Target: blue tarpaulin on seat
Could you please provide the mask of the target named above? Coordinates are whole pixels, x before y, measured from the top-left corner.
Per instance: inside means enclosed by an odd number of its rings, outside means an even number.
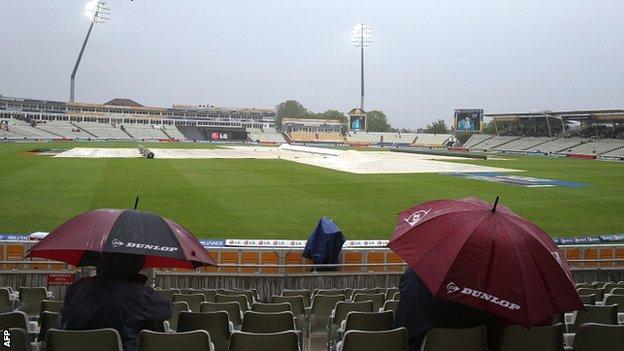
[[[333,220],[327,217],[322,217],[308,239],[306,246],[303,252],[303,257],[312,259],[314,264],[335,264],[339,263],[339,255],[345,240],[344,236]]]

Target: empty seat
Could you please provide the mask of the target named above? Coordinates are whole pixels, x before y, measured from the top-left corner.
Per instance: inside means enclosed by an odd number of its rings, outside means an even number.
[[[9,289],[5,288],[0,288],[0,313],[2,313],[9,312],[13,310],[13,302],[11,296],[11,292]]]
[[[172,305],[173,312],[172,316],[170,320],[168,320],[170,330],[176,330],[177,328],[178,318],[180,313],[184,311],[190,311],[187,303],[183,301],[178,301],[180,302],[173,302]]]
[[[313,300],[310,313],[308,329],[310,333],[326,333],[326,324],[338,301],[344,301],[344,297],[343,293],[338,295],[316,295]]]
[[[29,331],[31,330],[30,324],[27,315],[22,311],[11,311],[13,312],[0,313],[0,329],[19,328]]]
[[[256,333],[240,332],[236,331],[232,335],[230,340],[229,351],[247,351],[251,350],[256,351],[299,351],[298,334],[294,331],[288,331],[277,333]]]
[[[168,299],[170,301],[172,301],[173,295],[176,294],[180,294],[180,290],[178,289],[163,289],[156,288],[154,291]]]
[[[562,351],[564,347],[563,340],[564,324],[557,324],[552,326],[536,326],[528,330],[522,326],[516,325],[512,325],[506,328],[502,334],[500,351]]]
[[[10,348],[5,348],[14,351],[31,351],[31,346],[30,337],[27,331],[21,328],[9,328],[10,336]]]
[[[354,289],[349,296],[349,298],[353,300],[356,294],[377,294],[378,292],[379,291],[375,288],[368,288],[364,289]]]
[[[617,305],[618,307],[618,313],[624,313],[624,295],[618,295],[606,294],[603,301],[603,305]]]
[[[291,330],[295,329],[294,315],[290,312],[265,313],[261,312],[248,311],[244,313],[241,331],[255,333],[273,333]]]
[[[578,328],[573,345],[574,351],[593,351],[597,350],[624,351],[624,326],[609,325],[590,323],[586,323]]]
[[[272,303],[286,303],[290,304],[291,311],[295,317],[295,322],[298,330],[303,330],[305,322],[306,309],[304,305],[304,300],[303,296],[297,295],[291,296],[273,296],[271,300]]]
[[[239,303],[235,301],[228,302],[206,302],[201,304],[200,311],[203,312],[209,312],[224,311],[228,313],[229,319],[233,324],[235,328],[239,328],[242,323],[242,314]]]
[[[202,302],[205,302],[205,298],[203,294],[173,294],[172,298],[172,302],[186,302],[190,310],[194,312],[200,312],[200,307]]]
[[[245,312],[249,310],[249,305],[247,296],[238,294],[239,295],[229,295],[217,294],[215,300],[217,302],[238,302],[240,306],[242,312]]]
[[[215,349],[208,332],[204,330],[198,330],[185,332],[171,333],[167,333],[155,332],[147,330],[142,330],[139,336],[139,351],[158,351],[181,350],[197,350],[214,351]]]
[[[184,312],[180,313],[177,331],[179,332],[183,332],[195,330],[205,330],[210,334],[211,340],[214,344],[216,351],[227,351],[232,330],[232,325],[229,319],[229,314],[225,311],[217,311],[215,312],[201,312],[197,313],[193,312]]]
[[[40,316],[41,301],[47,298],[47,289],[44,287],[20,287],[19,292],[21,306],[21,310],[26,313],[29,319],[36,319]]]
[[[376,331],[393,329],[394,315],[392,311],[385,311],[383,312],[374,312],[370,313],[366,312],[349,312],[345,321],[343,331],[345,332],[351,330],[357,330]]]
[[[254,301],[255,303],[256,298],[254,294],[253,290],[235,289],[233,290],[227,290],[224,295],[242,295],[246,296],[248,304],[249,305],[251,305]]]
[[[429,330],[425,336],[420,351],[444,351],[451,350],[474,351],[487,351],[487,346],[486,327],[482,325],[472,328],[458,329],[436,328]]]
[[[331,345],[336,341],[336,334],[341,324],[347,317],[348,313],[356,311],[359,312],[373,312],[373,302],[371,301],[354,302],[348,301],[338,301],[328,323],[328,339]]]
[[[611,294],[612,289],[621,287],[616,283],[611,282],[606,284],[602,287],[604,294]]]
[[[602,301],[603,297],[604,294],[602,289],[594,288],[578,288],[577,291],[579,295],[589,295],[594,294],[597,301]]]
[[[588,295],[579,295],[579,296],[581,300],[584,305],[595,305],[596,303],[596,295],[594,294],[590,294]]]
[[[605,306],[599,306],[585,305],[585,310],[575,311],[573,315],[573,329],[576,330],[582,325],[588,323],[597,323],[602,324],[617,325],[617,305]]]
[[[376,311],[383,307],[383,305],[385,301],[385,295],[380,293],[363,293],[355,294],[355,291],[354,294],[353,301],[355,302],[368,301],[372,301],[374,310]]]
[[[303,299],[304,305],[308,308],[311,304],[311,295],[309,290],[305,289],[300,289],[296,290],[292,289],[293,290],[283,290],[281,296],[287,297],[288,296],[301,296]]]
[[[193,290],[193,293],[196,294],[200,294],[204,295],[205,299],[205,302],[215,302],[215,300],[217,292],[215,289],[200,289],[196,290]]]
[[[45,342],[46,333],[49,329],[58,328],[59,326],[59,313],[55,312],[43,311],[41,316],[39,320],[40,329],[38,334],[37,341],[41,342]]]
[[[291,312],[291,306],[288,302],[284,302],[282,303],[256,303],[252,304],[252,306],[251,311],[258,312],[272,313],[279,312]]]
[[[389,300],[385,302],[383,307],[383,311],[391,311],[396,314],[396,312],[398,305],[398,301],[394,300]]]
[[[346,332],[342,341],[338,344],[337,349],[339,351],[376,351],[380,350],[389,351],[409,351],[409,342],[407,329],[403,328],[394,329],[385,331],[367,331],[353,330]]]
[[[82,351],[86,350],[91,351],[123,351],[120,335],[115,329],[108,328],[103,329],[89,330],[66,330],[52,329],[48,330],[46,337],[46,351]]]
[[[385,299],[388,300],[393,300],[394,294],[399,292],[399,289],[397,288],[388,288],[385,293]]]

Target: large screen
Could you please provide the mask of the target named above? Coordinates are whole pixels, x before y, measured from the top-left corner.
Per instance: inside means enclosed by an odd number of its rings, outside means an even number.
[[[483,109],[456,109],[454,116],[454,127],[456,131],[465,132],[471,132],[480,131],[482,127],[483,115]]]
[[[364,131],[366,127],[366,116],[364,115],[352,115],[350,116],[349,125],[349,129],[352,131]]]

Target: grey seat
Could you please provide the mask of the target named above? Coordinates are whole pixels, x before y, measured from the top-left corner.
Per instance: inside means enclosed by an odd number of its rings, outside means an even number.
[[[247,298],[247,302],[250,306],[255,300],[253,293],[251,290],[236,289],[232,290],[227,290],[225,294],[226,295],[243,295]]]
[[[40,313],[41,301],[47,298],[47,289],[44,287],[20,287],[19,292],[20,301],[21,305],[21,310],[25,312],[29,319],[38,319]]]
[[[30,338],[27,331],[21,328],[9,328],[10,336],[10,351],[31,351],[31,345]]]
[[[385,311],[383,312],[349,312],[345,321],[342,330],[344,332],[351,330],[380,331],[392,329],[394,320],[394,315],[392,311]]]
[[[224,311],[228,313],[229,319],[233,324],[235,328],[240,328],[242,321],[242,314],[239,303],[235,301],[228,302],[206,302],[201,304],[200,311],[203,312],[211,312]]]
[[[196,290],[193,290],[193,293],[196,294],[200,294],[204,295],[205,299],[205,302],[215,302],[215,300],[217,292],[215,289],[200,289]]]
[[[309,318],[308,329],[309,333],[319,333],[326,334],[326,330],[327,322],[338,301],[344,301],[344,296],[342,293],[337,295],[316,295],[313,300]]]
[[[451,350],[474,351],[487,351],[487,346],[486,327],[482,325],[472,328],[458,329],[436,328],[429,330],[425,336],[420,351],[444,351]]]
[[[353,330],[346,332],[342,341],[338,344],[337,349],[339,351],[376,351],[380,350],[389,351],[409,351],[409,346],[408,333],[406,328],[398,328],[384,331],[367,331]]]
[[[304,306],[306,307],[310,307],[311,305],[311,294],[309,290],[305,289],[296,289],[298,290],[292,289],[291,290],[285,289],[287,290],[283,290],[281,296],[285,297],[294,296],[300,296],[303,298]]]
[[[189,309],[193,312],[199,312],[200,310],[201,303],[205,302],[205,296],[202,294],[173,294],[172,298],[172,302],[187,302]]]
[[[168,320],[169,324],[169,328],[172,330],[176,330],[179,316],[179,313],[183,312],[190,311],[190,310],[187,303],[183,301],[179,301],[181,302],[173,302],[172,305],[173,313],[171,319]]]
[[[562,351],[564,348],[563,340],[564,324],[557,324],[552,326],[537,326],[528,330],[522,326],[516,325],[511,325],[504,330],[501,339],[500,351]]]
[[[383,311],[391,311],[396,314],[396,310],[398,306],[398,302],[400,301],[393,300],[389,300],[385,302],[383,307]]]
[[[331,315],[327,330],[329,343],[330,346],[334,344],[336,340],[338,330],[341,324],[347,317],[348,313],[356,311],[359,312],[373,312],[373,302],[371,301],[354,302],[348,301],[340,301],[337,302],[334,310]]]
[[[8,312],[0,314],[0,329],[19,328],[26,330],[26,331],[30,331],[29,323],[27,315],[22,311],[11,311],[13,312]]]
[[[617,314],[618,305],[604,306],[599,306],[585,305],[585,310],[575,311],[573,318],[574,322],[573,326],[573,330],[577,330],[582,325],[588,323],[595,323],[613,325],[618,325]]]
[[[294,331],[287,331],[276,333],[252,333],[235,331],[232,335],[230,340],[229,351],[247,351],[251,350],[256,351],[300,351],[297,333]]]
[[[306,310],[304,303],[304,297],[300,295],[295,295],[291,296],[273,296],[271,300],[272,303],[289,303],[290,305],[291,311],[295,317],[295,322],[298,330],[302,330],[304,329]]]
[[[368,301],[372,301],[374,310],[376,311],[383,307],[383,305],[385,301],[385,295],[380,293],[360,293],[356,294],[354,293],[353,301],[355,302]]]
[[[376,288],[363,288],[359,289],[354,289],[349,297],[352,301],[353,300],[356,294],[376,294],[378,293],[378,289]]]
[[[114,329],[108,327],[103,329],[89,330],[66,330],[52,329],[48,330],[46,337],[46,351],[123,351],[121,339],[119,333]]]
[[[217,302],[238,302],[240,306],[242,312],[245,312],[249,310],[249,304],[247,296],[239,294],[235,294],[227,295],[217,294],[215,300]]]
[[[597,301],[602,301],[604,294],[603,290],[598,288],[578,288],[577,291],[579,295],[589,295],[594,294]]]
[[[241,331],[255,333],[273,333],[292,330],[295,330],[295,325],[293,313],[289,312],[266,313],[260,312],[248,311],[244,313]]]
[[[594,294],[590,294],[588,295],[579,295],[579,296],[581,300],[584,305],[595,305],[596,303],[596,295]]]
[[[612,289],[621,287],[616,283],[611,282],[606,284],[605,285],[602,289],[605,295],[606,294],[610,294]]]
[[[172,301],[173,295],[176,294],[180,294],[180,290],[178,289],[163,289],[157,288],[153,290],[170,301]]]
[[[204,330],[197,330],[185,332],[169,333],[165,333],[143,330],[139,335],[139,351],[158,351],[181,350],[199,350],[214,351],[215,349],[211,341],[210,334]]]
[[[620,287],[611,289],[610,295],[611,294],[616,295],[624,295],[624,288]]]
[[[618,307],[618,313],[624,313],[624,295],[618,295],[606,294],[603,301],[603,305],[617,305]]]
[[[214,312],[184,312],[180,313],[177,331],[179,332],[183,332],[195,330],[205,330],[210,334],[211,340],[214,343],[216,351],[227,351],[232,331],[228,313],[225,311],[218,311]]]
[[[592,323],[586,323],[577,330],[573,345],[574,351],[593,351],[597,350],[624,351],[624,326],[608,325]]]
[[[280,303],[256,303],[252,304],[251,311],[258,312],[272,313],[279,312],[291,312],[291,307],[290,303],[284,302]]]
[[[11,291],[7,288],[0,288],[0,313],[2,313],[9,312],[13,310],[13,302],[10,297]]]
[[[39,333],[37,337],[37,341],[45,343],[45,339],[47,331],[54,328],[57,329],[59,326],[59,313],[55,312],[43,311],[39,321],[40,328]]]
[[[399,292],[399,288],[388,288],[385,293],[385,299],[388,300],[392,300],[394,296],[394,294]]]

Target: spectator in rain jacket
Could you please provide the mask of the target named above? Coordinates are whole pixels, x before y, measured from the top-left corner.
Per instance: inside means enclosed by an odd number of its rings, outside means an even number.
[[[145,257],[141,255],[102,253],[98,264],[97,275],[93,277],[79,279],[68,288],[60,313],[59,323],[61,329],[72,330],[84,330],[104,328],[113,328],[119,332],[125,351],[138,351],[138,335],[142,329],[162,329],[162,322],[172,317],[172,303],[157,293],[151,288],[144,286],[146,276],[138,274],[145,262]]]

